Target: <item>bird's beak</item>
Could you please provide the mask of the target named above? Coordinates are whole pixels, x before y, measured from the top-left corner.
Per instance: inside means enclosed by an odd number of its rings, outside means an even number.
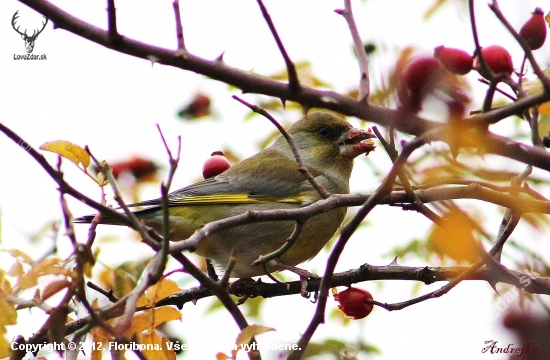
[[[371,129],[365,130],[351,127],[344,135],[339,143],[340,147],[340,154],[345,157],[354,158],[359,155],[364,153],[367,155],[375,149],[374,141],[370,139],[377,137],[369,130]]]

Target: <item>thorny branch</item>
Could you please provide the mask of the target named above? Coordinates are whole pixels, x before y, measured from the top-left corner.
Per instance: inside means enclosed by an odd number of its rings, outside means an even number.
[[[318,300],[315,313],[309,325],[298,342],[298,349],[293,351],[288,358],[290,360],[299,360],[319,325],[324,322],[324,315],[333,274],[339,258],[347,242],[368,214],[383,198],[391,193],[394,182],[399,173],[405,165],[409,156],[417,149],[433,139],[434,135],[440,130],[434,129],[415,139],[406,145],[401,153],[395,161],[391,170],[374,194],[367,199],[363,205],[351,220],[345,225],[341,231],[340,236],[333,248],[327,261],[325,272],[321,281]]]
[[[419,135],[428,130],[442,126],[437,123],[412,114],[358,102],[351,98],[332,91],[318,90],[302,85],[299,92],[292,92],[287,84],[229,66],[220,61],[203,59],[187,52],[165,49],[125,37],[113,44],[109,39],[108,32],[76,18],[58,7],[44,0],[19,0],[23,3],[51,19],[57,27],[64,29],[91,41],[120,52],[150,61],[152,58],[157,63],[192,71],[237,87],[248,93],[259,93],[300,103],[305,107],[326,109],[380,124],[381,126],[390,127],[411,135]],[[542,150],[487,132],[481,140],[486,146],[485,151],[506,157],[550,171],[550,155]],[[498,122],[506,117],[521,113],[529,108],[550,100],[550,92],[527,97],[507,106],[492,110],[471,120],[472,125]],[[436,140],[445,141],[445,135],[441,134]]]
[[[70,218],[63,196],[67,194],[139,231],[147,244],[155,250],[159,258],[144,275],[145,279],[131,294],[98,311],[93,311],[85,298],[79,298],[91,314],[67,324],[68,335],[91,325],[105,325],[104,320],[125,314],[127,327],[128,317],[140,310],[136,306],[138,295],[161,276],[167,259],[167,252],[182,265],[183,270],[189,273],[200,282],[201,286],[165,300],[155,306],[174,304],[180,307],[186,302],[213,295],[217,296],[233,317],[239,328],[243,329],[249,324],[230,296],[225,277],[220,283],[211,279],[181,254],[182,250],[194,250],[203,239],[216,231],[252,222],[284,220],[293,220],[300,224],[315,215],[343,206],[361,206],[358,212],[344,228],[329,257],[323,278],[309,280],[307,290],[320,292],[315,314],[298,344],[302,350],[292,353],[288,359],[299,359],[317,328],[323,321],[330,288],[372,279],[398,279],[422,281],[426,283],[445,280],[450,282],[438,290],[407,301],[395,304],[377,304],[389,310],[397,310],[447,293],[462,280],[485,280],[492,286],[499,282],[509,283],[530,293],[550,294],[550,280],[507,269],[498,261],[500,252],[524,213],[550,214],[550,203],[544,198],[515,182],[506,190],[474,181],[458,184],[447,182],[435,187],[423,188],[411,185],[403,168],[412,152],[428,142],[446,140],[446,129],[439,124],[415,115],[368,104],[369,85],[368,62],[351,11],[351,0],[345,0],[345,10],[336,11],[346,18],[359,59],[361,74],[359,102],[334,92],[318,90],[300,85],[294,65],[290,59],[261,0],[257,1],[287,66],[289,84],[283,83],[233,68],[218,60],[210,61],[190,54],[185,49],[178,0],[173,3],[176,19],[177,50],[164,49],[121,36],[117,30],[114,0],[108,0],[108,29],[104,30],[83,22],[45,0],[19,0],[52,20],[58,28],[65,29],[89,40],[120,52],[166,65],[192,71],[238,87],[245,92],[259,93],[297,102],[306,108],[315,107],[327,109],[368,120],[417,137],[406,145],[399,156],[392,156],[393,167],[377,191],[369,195],[328,195],[318,190],[324,199],[301,209],[251,212],[207,224],[187,240],[169,245],[168,212],[168,192],[177,160],[170,155],[171,171],[166,185],[162,187],[165,220],[163,236],[151,235],[137,220],[122,201],[123,215],[81,194],[66,183],[60,169],[54,169],[32,146],[28,152],[59,185],[64,217],[68,225]],[[431,219],[437,222],[436,213],[431,214],[425,203],[459,198],[477,199],[507,208],[503,223],[492,249],[477,263],[469,267],[439,268],[413,268],[400,266],[394,263],[383,267],[365,265],[360,270],[334,275],[334,269],[346,244],[359,225],[375,206],[383,204],[408,204],[412,202]],[[497,1],[493,0],[491,9],[522,47],[534,70],[545,86],[544,93],[519,99],[512,104],[495,109],[490,109],[496,85],[500,79],[489,71],[490,86],[484,107],[484,113],[470,120],[469,125],[480,128],[525,111],[550,99],[550,82],[536,62],[529,48],[500,12]],[[528,164],[527,170],[517,178],[519,182],[529,174],[531,165],[550,171],[550,155],[542,148],[525,145],[486,131],[479,131],[479,142],[483,147],[482,152],[496,154]],[[300,282],[284,284],[242,284],[235,287],[239,294],[269,297],[300,292]],[[469,0],[471,23],[478,56],[480,48],[473,9],[473,1]],[[47,330],[43,327],[26,341],[36,343],[47,340]],[[0,123],[0,130],[15,142],[21,144],[22,139]],[[401,180],[405,191],[396,191],[393,186],[398,176]],[[396,152],[392,137],[391,144],[383,141],[390,155]],[[113,185],[114,181],[108,169],[103,170]],[[250,353],[250,359],[260,359],[259,353]],[[520,279],[527,276],[531,282],[526,286]],[[93,244],[93,234],[91,229],[88,245]],[[481,66],[488,69],[481,57]],[[82,291],[82,281],[76,291]],[[70,238],[76,247],[76,239]]]

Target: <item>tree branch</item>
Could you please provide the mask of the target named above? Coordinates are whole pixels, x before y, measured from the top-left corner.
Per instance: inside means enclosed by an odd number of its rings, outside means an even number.
[[[271,19],[271,17],[264,4],[262,0],[256,0],[259,6],[263,16],[273,36],[286,64],[289,82],[289,88],[291,92],[296,92],[300,90],[300,85],[296,69],[285,48],[281,40]]]
[[[44,0],[19,0],[23,3],[51,19],[56,25],[86,39],[117,51],[140,58],[149,60],[153,59],[158,63],[191,71],[237,87],[248,93],[258,93],[294,101],[310,108],[314,107],[331,110],[343,114],[374,122],[386,127],[392,127],[407,134],[418,135],[432,129],[442,125],[411,114],[358,102],[351,98],[332,91],[318,90],[302,85],[300,92],[291,92],[287,84],[245,71],[230,67],[219,61],[202,59],[185,51],[172,51],[123,37],[113,45],[106,31],[87,23],[69,14],[58,7]],[[514,142],[507,138],[487,133],[482,141],[492,145],[486,148],[488,152],[504,156],[550,171],[550,155],[543,150]],[[550,100],[550,93],[527,97],[507,106],[496,109],[470,120],[473,125],[497,122],[501,119],[520,113],[533,106]],[[436,140],[446,141],[442,133]],[[520,145],[523,150],[515,154]]]

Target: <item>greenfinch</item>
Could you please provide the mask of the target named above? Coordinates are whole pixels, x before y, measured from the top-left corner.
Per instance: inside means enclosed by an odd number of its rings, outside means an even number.
[[[169,218],[172,240],[184,240],[207,223],[252,211],[301,208],[321,199],[320,195],[300,171],[290,146],[284,137],[280,135],[271,146],[233,166],[217,176],[204,180],[169,194]],[[363,153],[367,154],[374,149],[373,134],[369,131],[352,127],[347,121],[328,113],[315,112],[296,122],[288,130],[303,162],[316,181],[332,194],[349,194],[349,182],[354,158]],[[261,256],[279,249],[291,235],[295,227],[294,221],[272,221],[242,225],[210,234],[197,247],[196,254],[213,261],[218,268],[225,270],[233,250],[236,261],[230,277],[247,278],[264,274],[263,267],[251,264]],[[308,219],[295,243],[275,262],[270,262],[267,267],[270,272],[280,271],[311,259],[318,253],[337,231],[345,216],[346,208],[337,208]],[[136,217],[159,232],[162,227],[163,219],[161,198],[130,205],[146,207],[135,212]],[[79,223],[90,223],[94,216],[85,216],[74,220]],[[115,221],[103,216],[100,223],[122,225]]]

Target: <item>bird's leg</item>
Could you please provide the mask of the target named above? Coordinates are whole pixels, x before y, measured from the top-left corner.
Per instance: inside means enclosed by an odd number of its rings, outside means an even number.
[[[208,276],[213,280],[215,281],[219,281],[219,278],[216,272],[215,268],[211,259],[205,259],[206,263],[206,267]]]
[[[244,303],[249,297],[250,296],[246,295],[241,296],[238,292],[238,286],[244,283],[256,282],[251,278],[240,278],[230,284],[229,285],[229,292],[234,295],[239,297],[237,304],[240,305]]]
[[[292,272],[296,274],[300,277],[301,287],[300,293],[304,298],[309,298],[309,293],[307,290],[307,280],[310,278],[321,278],[316,274],[312,273],[304,269],[299,268],[294,266],[290,266],[279,262],[277,262],[276,266],[283,270],[287,270]]]

